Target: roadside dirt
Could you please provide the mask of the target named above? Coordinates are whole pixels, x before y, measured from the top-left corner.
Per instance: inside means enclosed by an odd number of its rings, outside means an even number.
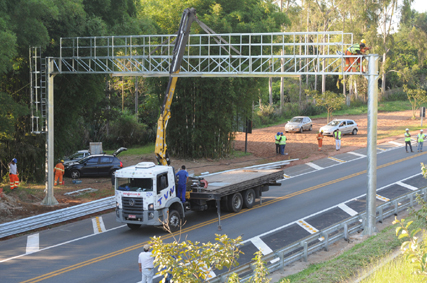
[[[346,118],[355,120],[359,126],[359,131],[357,135],[344,135],[342,141],[342,147],[340,151],[335,150],[333,137],[325,137],[323,144],[323,150],[318,152],[316,135],[319,128],[326,124],[326,119],[313,119],[313,130],[302,133],[286,133],[288,140],[285,152],[289,154],[284,156],[275,154],[274,134],[283,131],[285,124],[267,128],[253,130],[253,133],[248,135],[248,151],[251,155],[237,158],[213,160],[205,159],[194,160],[172,159],[172,165],[177,168],[185,164],[189,172],[198,175],[203,172],[214,172],[287,159],[298,159],[287,166],[292,166],[331,156],[366,146],[367,132],[367,115],[352,115],[350,116],[337,116],[333,118]],[[3,187],[3,193],[0,193],[0,223],[3,223],[30,216],[110,196],[114,194],[110,178],[82,178],[82,184],[72,184],[71,178],[65,178],[65,186],[55,186],[55,196],[60,204],[54,207],[47,207],[40,204],[44,197],[44,185],[24,184],[11,192],[6,183]],[[419,120],[411,120],[411,111],[401,111],[403,112],[378,113],[378,131],[379,143],[385,142],[396,139],[396,137],[383,138],[392,131],[399,130],[403,133],[405,127],[414,127],[419,125]],[[119,156],[125,167],[144,161],[154,161],[154,153],[140,156]],[[244,134],[238,132],[234,144],[236,150],[244,151]],[[87,188],[91,188],[96,190],[78,195],[63,195],[67,193]]]

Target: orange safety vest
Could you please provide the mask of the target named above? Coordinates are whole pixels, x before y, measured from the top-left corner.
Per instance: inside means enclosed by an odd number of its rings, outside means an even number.
[[[58,163],[55,167],[54,170],[55,174],[59,174],[64,175],[65,169],[64,170],[64,165],[62,163]]]

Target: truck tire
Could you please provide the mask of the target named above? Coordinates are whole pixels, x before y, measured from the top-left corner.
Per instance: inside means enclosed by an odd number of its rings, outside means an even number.
[[[249,189],[245,191],[244,191],[242,196],[243,198],[243,204],[245,208],[252,208],[255,202],[256,194],[255,196],[255,191],[253,189]]]
[[[171,232],[173,232],[179,230],[181,226],[181,217],[180,213],[176,210],[170,210],[168,216],[168,223],[167,223]]]
[[[128,223],[127,225],[130,229],[135,230],[139,229],[141,225],[139,224],[132,224]]]
[[[228,198],[228,202],[227,205],[230,212],[238,213],[242,208],[243,204],[243,198],[241,194],[240,193],[236,193],[234,194]]]

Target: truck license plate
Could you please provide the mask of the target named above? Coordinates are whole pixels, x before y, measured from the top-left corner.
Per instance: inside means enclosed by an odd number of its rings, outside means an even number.
[[[128,215],[128,218],[132,218],[135,219],[137,217],[134,215]]]

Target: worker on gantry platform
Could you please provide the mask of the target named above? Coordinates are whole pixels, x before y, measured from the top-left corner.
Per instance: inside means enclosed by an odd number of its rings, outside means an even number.
[[[361,44],[355,44],[351,46],[347,49],[345,54],[348,55],[365,55],[366,51],[371,49],[370,47],[366,47],[366,40],[362,39],[360,43]],[[346,57],[345,60],[346,61],[345,68],[345,72],[346,72],[350,71],[350,67],[353,72],[356,72],[356,66],[354,65],[358,65],[362,63],[363,57],[358,58],[352,57]],[[362,70],[360,71],[364,72],[363,67],[362,65]],[[356,58],[356,63],[355,61]]]

